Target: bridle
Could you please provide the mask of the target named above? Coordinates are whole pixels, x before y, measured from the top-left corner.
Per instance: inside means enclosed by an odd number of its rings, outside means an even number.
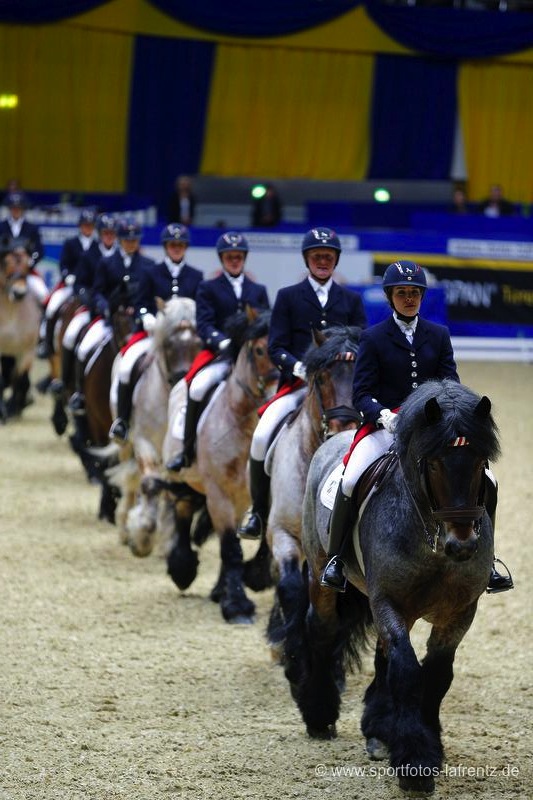
[[[408,492],[423,526],[426,541],[434,553],[437,549],[437,543],[442,530],[442,522],[467,523],[472,521],[475,538],[479,538],[481,531],[481,521],[485,511],[484,498],[484,486],[482,486],[478,500],[478,505],[472,506],[438,507],[433,494],[427,471],[427,460],[424,456],[416,461],[423,493],[429,507],[434,529],[430,532],[418,504],[411,491],[404,473],[403,467],[401,467],[403,479]],[[447,444],[451,447],[461,447],[470,445],[466,437],[458,437]]]
[[[335,434],[329,429],[329,422],[334,419],[338,419],[345,423],[356,422],[358,427],[362,424],[362,415],[352,407],[343,405],[326,408],[324,402],[320,388],[319,381],[313,380],[313,388],[318,404],[320,416],[321,437],[323,441]],[[334,361],[354,362],[356,358],[356,353],[348,351],[336,354]]]

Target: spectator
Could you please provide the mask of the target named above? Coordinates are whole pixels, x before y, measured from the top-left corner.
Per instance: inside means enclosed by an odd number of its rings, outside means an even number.
[[[504,198],[502,188],[500,184],[493,184],[490,188],[490,193],[488,198],[481,204],[480,209],[485,216],[494,218],[502,216],[507,216],[515,214],[515,209],[514,204]]]
[[[196,200],[192,187],[192,182],[190,176],[182,175],[177,177],[174,186],[174,191],[169,201],[168,214],[168,221],[171,223],[180,223],[188,226],[193,224],[195,212]]]
[[[453,191],[452,200],[452,204],[450,208],[450,213],[461,215],[469,214],[470,210],[467,201],[467,197],[465,189],[459,186],[456,186]]]
[[[271,184],[266,184],[265,188],[265,192],[260,198],[254,198],[252,212],[252,227],[270,227],[278,225],[282,217],[282,207],[280,198],[275,187]]]

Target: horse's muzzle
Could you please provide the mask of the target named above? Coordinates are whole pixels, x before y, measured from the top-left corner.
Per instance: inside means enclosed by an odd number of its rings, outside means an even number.
[[[478,548],[479,536],[474,526],[462,525],[457,527],[453,526],[455,530],[448,530],[445,538],[444,547],[444,553],[453,560],[459,562],[465,561],[471,558],[476,552]]]

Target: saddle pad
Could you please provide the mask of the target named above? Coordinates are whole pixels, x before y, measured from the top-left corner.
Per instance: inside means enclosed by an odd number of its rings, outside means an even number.
[[[337,490],[344,472],[344,465],[341,461],[328,476],[322,487],[320,494],[320,501],[322,505],[330,510],[334,509],[333,508]]]
[[[226,380],[223,380],[218,384],[216,388],[213,392],[205,408],[201,413],[197,426],[197,437],[200,432],[213,404],[218,397],[220,393],[224,388],[226,384]],[[217,443],[213,443],[213,447],[214,445]]]

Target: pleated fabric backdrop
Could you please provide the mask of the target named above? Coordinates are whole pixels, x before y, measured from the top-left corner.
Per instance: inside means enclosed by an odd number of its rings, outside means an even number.
[[[316,49],[305,32],[277,39],[233,40],[189,30],[181,37],[173,34],[186,28],[172,21],[151,17],[150,36],[135,31],[131,16],[124,17],[124,0],[112,0],[72,22],[29,26],[0,24],[0,93],[16,93],[21,101],[14,111],[0,111],[0,185],[17,176],[25,187],[43,191],[128,192],[151,196],[160,205],[165,203],[177,173],[337,180],[388,179],[443,180],[450,176],[454,128],[458,114],[463,134],[471,200],[483,198],[492,182],[502,182],[507,195],[518,201],[532,202],[533,66],[532,60],[465,60],[409,54],[379,32],[351,51],[334,47],[342,38],[330,35],[345,18],[324,24],[328,37],[320,36],[322,27],[315,28]],[[351,12],[361,22],[363,8]],[[364,17],[365,35],[373,31]]]

